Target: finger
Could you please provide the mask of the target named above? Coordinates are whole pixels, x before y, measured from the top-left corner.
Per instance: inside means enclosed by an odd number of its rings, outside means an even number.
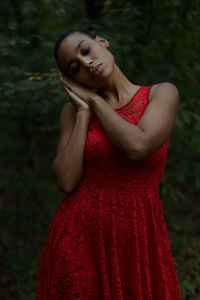
[[[90,105],[85,101],[83,100],[85,99],[82,99],[76,95],[76,94],[71,91],[66,87],[65,88],[67,91],[70,97],[76,101],[81,104],[83,103],[87,103],[85,104]]]
[[[69,80],[68,83],[66,80],[60,79],[62,84],[64,85],[62,86],[64,86],[71,90],[70,84]]]
[[[67,81],[68,79],[67,75],[66,77],[61,71],[59,74],[60,79],[63,81]]]
[[[66,87],[70,90],[71,90],[70,86],[68,86],[70,85],[65,82],[61,80],[61,82],[64,88]]]
[[[59,79],[63,82],[64,78],[63,79],[63,75],[60,71],[59,75]]]
[[[69,88],[65,85],[64,86],[64,87],[67,91],[68,93],[72,93],[71,89]]]
[[[61,75],[60,77],[60,81],[64,84],[66,84],[66,80],[64,80],[64,79]]]
[[[76,86],[77,82],[70,77],[63,75],[62,76],[62,80],[66,83],[71,84],[75,84]]]
[[[59,77],[62,83],[63,82],[68,82],[68,81],[67,77],[62,74],[64,73],[59,73]]]

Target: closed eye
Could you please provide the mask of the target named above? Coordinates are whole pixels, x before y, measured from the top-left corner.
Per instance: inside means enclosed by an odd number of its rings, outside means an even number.
[[[80,69],[80,65],[78,63],[78,67],[76,64],[76,66],[71,68],[71,72],[74,74],[78,73],[79,69]],[[90,49],[89,45],[88,47],[82,49],[81,53],[83,54],[81,55],[87,55],[89,53]]]
[[[85,55],[89,53],[90,49],[90,47],[86,47],[88,48],[84,48],[81,52],[84,56]]]

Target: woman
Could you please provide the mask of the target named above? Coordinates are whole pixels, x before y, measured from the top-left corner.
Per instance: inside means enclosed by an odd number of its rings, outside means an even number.
[[[63,299],[106,300],[110,299],[159,300],[181,300],[178,282],[169,242],[168,235],[158,191],[159,183],[163,173],[168,144],[179,104],[179,92],[172,83],[167,82],[145,86],[140,86],[130,82],[116,65],[113,54],[108,50],[109,42],[101,36],[93,35],[81,30],[70,30],[62,35],[57,41],[55,47],[55,56],[58,66],[62,72],[60,79],[70,99],[63,107],[60,118],[60,138],[55,159],[52,165],[52,173],[58,187],[65,195],[54,216],[41,257],[36,299]]]

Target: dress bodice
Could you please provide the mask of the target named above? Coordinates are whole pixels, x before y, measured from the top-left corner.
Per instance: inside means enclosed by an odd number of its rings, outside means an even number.
[[[112,145],[96,115],[94,117],[89,127],[85,148],[85,179],[91,182],[96,181],[100,184],[114,184],[121,185],[127,188],[136,185],[158,185],[161,179],[163,172],[169,139],[169,136],[164,143],[152,153],[142,160],[136,161],[130,159],[121,153]],[[148,104],[150,90],[153,85],[149,86],[141,86],[136,92],[130,100],[130,101],[123,106],[119,108],[114,109],[117,114],[127,121],[135,125],[136,125],[142,116]],[[110,176],[111,172],[114,176]],[[84,179],[83,183],[86,183]]]

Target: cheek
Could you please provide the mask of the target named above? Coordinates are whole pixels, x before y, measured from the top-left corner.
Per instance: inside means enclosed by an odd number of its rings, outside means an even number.
[[[115,62],[115,60],[113,55],[109,50],[108,53],[107,58],[110,62],[112,66]]]
[[[105,51],[102,56],[102,59],[101,59],[104,65],[104,67],[107,73],[108,71],[108,73],[112,72],[112,71],[114,67],[114,62],[115,64],[114,58],[111,52],[107,51]]]

